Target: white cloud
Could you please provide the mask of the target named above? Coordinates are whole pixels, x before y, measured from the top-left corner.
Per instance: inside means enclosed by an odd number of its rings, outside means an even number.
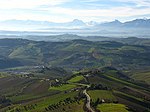
[[[108,17],[106,16],[111,17],[119,17],[134,16],[141,15],[150,14],[150,8],[139,9],[135,8],[125,7],[119,7],[108,9],[98,9],[92,10],[86,9],[88,10],[76,9],[77,10],[67,8],[57,7],[53,7],[44,9],[45,11],[49,11],[49,12],[57,14],[61,14],[73,16],[77,16],[81,17],[79,16],[91,17],[89,16],[94,17],[98,17],[103,16]]]
[[[0,9],[30,9],[35,8],[40,6],[45,5],[53,6],[61,4],[70,1],[68,0],[0,0]]]
[[[138,6],[140,7],[141,6],[146,6],[150,7],[150,0],[112,0],[114,1],[118,2],[116,1],[129,3],[134,3]]]
[[[150,0],[110,0],[116,2],[118,1],[120,2],[135,3],[136,5],[137,6],[133,6],[119,7],[120,6],[114,7],[109,7],[108,9],[104,8],[106,9],[97,8],[97,7],[93,9],[83,9],[77,8],[79,9],[71,8],[67,8],[65,7],[66,3],[63,7],[62,5],[63,3],[72,2],[74,1],[72,0],[0,0],[0,20],[13,19],[21,19],[25,20],[26,19],[41,20],[45,20],[59,22],[64,22],[69,21],[76,18],[79,19],[81,19],[85,21],[95,20],[100,21],[106,21],[121,18],[125,18],[133,16],[143,15],[147,15],[150,14]],[[84,0],[81,2],[86,2],[91,3],[97,1],[101,2],[101,0]],[[140,6],[147,6],[144,8],[139,8],[137,7],[142,7]],[[41,6],[47,6],[46,8]]]

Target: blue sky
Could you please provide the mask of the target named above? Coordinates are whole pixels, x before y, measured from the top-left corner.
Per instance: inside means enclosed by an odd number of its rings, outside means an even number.
[[[111,21],[117,19],[124,21],[131,20],[137,18],[150,18],[150,0],[78,0],[28,0],[0,0],[0,21],[12,19],[25,20],[38,20],[45,21],[60,22],[64,22],[71,21],[74,19],[80,19],[84,21],[96,21],[100,22],[107,21]]]

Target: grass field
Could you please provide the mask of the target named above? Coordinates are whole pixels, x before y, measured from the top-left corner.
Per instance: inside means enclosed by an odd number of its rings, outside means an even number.
[[[100,90],[93,90],[91,91],[92,90],[88,91],[88,93],[91,97],[92,101],[94,101],[94,102],[99,98],[101,101],[103,99],[107,102],[111,102],[116,101],[115,95],[114,97],[112,93],[110,92],[112,91]]]
[[[145,72],[141,72],[135,73],[131,76],[132,78],[137,80],[144,81],[149,84],[150,84],[150,71],[143,71]]]
[[[3,77],[11,76],[9,74],[5,73],[0,73],[0,78],[5,78]]]
[[[76,87],[76,85],[72,84],[62,84],[64,85],[50,87],[49,90],[53,90],[64,91],[72,89]]]
[[[0,78],[2,78],[6,76],[0,75]]]
[[[105,76],[107,77],[111,80],[112,80],[125,85],[137,88],[141,88],[141,87],[130,82],[125,81],[111,76]]]
[[[38,102],[35,103],[39,106],[36,108],[35,108],[33,112],[40,112],[44,110],[44,108],[48,106],[49,105],[58,103],[59,101],[63,101],[65,99],[71,97],[69,98],[73,98],[78,95],[78,92],[73,92],[69,93],[65,93],[67,94],[62,93],[54,95],[53,96],[47,97]]]
[[[84,112],[83,108],[84,104],[84,102],[82,101],[78,102],[80,103],[74,102],[76,103],[67,104],[69,105],[62,106],[55,110],[50,111],[52,112],[63,112],[61,111],[70,112]]]
[[[73,83],[78,82],[84,79],[84,77],[80,75],[81,76],[78,76],[74,77],[69,80],[68,81],[68,82]]]
[[[24,100],[33,99],[31,98],[35,98],[39,97],[31,94],[27,94],[29,95],[24,95],[14,96],[9,98],[13,103]]]
[[[130,95],[122,92],[116,91],[114,91],[115,94],[119,94],[127,97],[131,99],[134,99],[138,101],[143,102],[143,99]]]
[[[49,91],[48,88],[49,90],[49,83],[47,82],[41,82],[38,80],[36,81],[35,81],[31,83],[29,82],[30,83],[26,83],[26,85],[24,87],[20,88],[21,89],[17,92],[18,93],[14,95],[9,97],[10,100],[14,103],[22,101],[34,99],[49,95],[57,94],[59,91],[53,90]]]
[[[21,106],[20,105],[16,105],[15,108],[18,108],[23,111],[20,112],[43,112],[45,109],[45,107],[48,107],[50,105],[60,103],[58,102],[62,101],[67,98],[72,98],[72,99],[79,94],[77,93],[79,92],[72,92],[64,94],[63,92],[59,94],[58,94],[43,98],[42,99],[33,101]],[[23,107],[26,106],[28,107],[30,105],[34,105],[34,104],[38,105],[36,107],[32,109],[27,109],[29,110],[25,111]],[[69,108],[67,107],[66,106],[69,106],[67,105],[66,104],[65,107],[62,105],[59,107],[59,110],[63,111],[61,110],[64,108]],[[81,106],[77,105],[78,104],[74,104],[72,105],[76,107],[76,106],[81,109]],[[56,109],[55,108],[53,112],[61,112],[59,111]],[[5,112],[9,112],[11,111],[7,111]],[[68,104],[70,105],[72,104]],[[75,112],[77,112],[76,110]]]
[[[69,97],[74,98],[72,97],[77,96],[78,92],[73,92],[65,94],[63,93],[55,95],[52,96],[47,98],[43,99],[44,100],[38,103],[38,108],[35,110],[41,109],[41,107],[44,107],[48,105],[57,103],[61,100],[63,100]]]
[[[122,104],[116,104],[110,103],[106,103],[104,104],[98,105],[97,109],[101,111],[102,112],[130,112],[128,111],[126,106]]]
[[[56,90],[50,90],[50,91],[45,93],[39,94],[26,94],[15,96],[9,97],[9,98],[13,103],[25,101],[29,100],[36,99],[46,96],[50,96],[56,94],[58,94],[60,92]]]
[[[105,86],[113,88],[117,88],[120,87],[120,88],[124,85],[122,84],[118,84],[117,82],[110,80],[109,80],[104,77],[98,76],[95,76],[88,78],[88,81],[92,84],[103,84]]]

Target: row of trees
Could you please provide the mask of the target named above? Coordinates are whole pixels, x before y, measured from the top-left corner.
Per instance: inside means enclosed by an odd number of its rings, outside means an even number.
[[[2,95],[0,95],[0,105],[1,103],[0,108],[7,106],[9,106],[11,103],[11,101],[4,96]]]
[[[63,100],[60,100],[58,103],[49,105],[46,107],[45,106],[45,111],[51,111],[57,109],[61,106],[63,106],[76,102],[79,104],[80,104],[78,98],[74,97],[73,99],[69,97]],[[63,110],[64,111],[65,111],[64,107]]]
[[[37,104],[30,104],[32,105],[23,106],[23,108],[19,108],[11,109],[10,107],[8,108],[10,111],[11,112],[16,112],[29,111],[36,108],[37,106]]]
[[[91,84],[91,86],[87,89],[92,90],[108,90],[109,88],[101,84]]]

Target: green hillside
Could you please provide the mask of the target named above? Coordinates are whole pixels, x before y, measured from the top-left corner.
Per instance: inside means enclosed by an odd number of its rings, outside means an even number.
[[[44,112],[48,111],[57,112],[61,111],[80,112],[85,112],[87,111],[85,106],[86,98],[83,92],[86,88],[91,100],[91,106],[94,110],[98,110],[106,112],[111,111],[135,112],[136,110],[139,112],[147,112],[149,107],[150,101],[150,92],[149,88],[145,85],[134,81],[130,78],[124,73],[114,68],[110,67],[103,67],[105,68],[100,68],[89,70],[75,72],[73,75],[68,75],[65,77],[60,75],[52,78],[45,77],[44,71],[39,76],[34,70],[31,75],[11,74],[5,75],[5,77],[2,76],[0,79],[0,83],[1,91],[0,89],[2,103],[0,111],[5,112],[40,112],[44,111]],[[42,70],[50,71],[54,69],[47,68]],[[56,69],[56,74],[61,69]]]
[[[3,62],[0,66],[0,68],[7,68],[21,66],[32,66],[39,65],[57,66],[70,69],[79,69],[95,67],[112,66],[113,66],[120,69],[133,69],[142,68],[146,67],[150,65],[150,47],[145,45],[145,46],[140,44],[138,45],[129,45],[125,43],[118,42],[112,41],[106,41],[94,42],[83,40],[76,40],[65,42],[48,42],[38,41],[40,42],[33,41],[13,39],[8,39],[8,44],[5,38],[5,40],[1,39],[0,42],[3,43],[0,47],[0,52],[4,52],[1,54],[0,59]],[[14,43],[14,45],[9,44],[10,41]],[[24,44],[19,44],[22,43]]]
[[[87,112],[92,110],[96,112],[150,112],[150,79],[149,75],[150,71],[149,69],[150,65],[150,46],[148,45],[149,39],[143,39],[143,40],[136,38],[115,39],[113,38],[109,40],[105,41],[93,41],[81,40],[81,39],[62,42],[54,42],[34,41],[19,39],[0,39],[0,112]]]

